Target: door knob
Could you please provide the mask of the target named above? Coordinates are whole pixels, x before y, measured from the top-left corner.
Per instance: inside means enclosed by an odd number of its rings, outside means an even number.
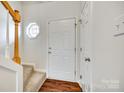
[[[86,63],[87,62],[90,62],[91,61],[89,57],[87,58],[85,58]]]

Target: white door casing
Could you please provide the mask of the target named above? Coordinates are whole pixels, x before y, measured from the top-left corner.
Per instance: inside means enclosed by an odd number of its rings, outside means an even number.
[[[91,17],[90,13],[91,15],[91,9],[90,11],[91,7],[90,2],[85,2],[85,4],[82,11],[81,16],[82,23],[81,24],[80,39],[80,46],[81,48],[80,57],[81,55],[80,60],[81,58],[80,65],[80,73],[82,77],[81,81],[82,83],[82,85],[83,83],[85,87],[85,91],[89,91],[93,90],[91,88],[92,84],[91,86],[92,81],[91,83],[92,74],[91,69],[92,69],[91,65],[92,67],[91,63],[92,59],[92,36],[91,21]]]
[[[76,31],[75,26],[75,20],[74,18],[72,19],[67,19],[51,21],[49,22],[48,39],[48,78],[58,79],[61,80],[74,81],[75,79],[75,68],[76,70],[75,65],[76,65],[75,62],[75,29]]]

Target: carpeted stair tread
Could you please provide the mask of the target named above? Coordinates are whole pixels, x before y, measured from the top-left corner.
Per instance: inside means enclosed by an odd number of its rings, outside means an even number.
[[[46,74],[42,72],[34,71],[30,77],[27,81],[27,83],[24,88],[24,92],[37,92],[45,80],[46,78]]]
[[[26,82],[32,73],[33,71],[33,66],[29,65],[23,65],[23,84],[25,88],[25,84],[28,82]]]

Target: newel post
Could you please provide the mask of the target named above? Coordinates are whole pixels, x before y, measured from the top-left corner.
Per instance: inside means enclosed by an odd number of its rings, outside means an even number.
[[[19,39],[18,34],[18,29],[20,21],[20,18],[19,11],[15,10],[15,16],[14,20],[15,24],[15,33],[14,46],[14,57],[13,58],[14,62],[18,63],[16,64],[21,64],[21,60],[19,54],[19,41],[18,37]]]

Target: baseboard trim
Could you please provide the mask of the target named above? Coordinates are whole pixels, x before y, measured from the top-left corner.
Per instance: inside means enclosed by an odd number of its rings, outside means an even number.
[[[34,66],[34,70],[39,72],[43,72],[45,73],[47,72],[43,69],[39,69],[35,67]]]
[[[87,92],[85,90],[85,86],[80,82],[82,81],[77,81],[83,92]]]
[[[46,80],[47,79],[45,75],[45,78],[41,85],[41,86],[38,86],[40,87],[36,90],[38,93],[41,87]]]

